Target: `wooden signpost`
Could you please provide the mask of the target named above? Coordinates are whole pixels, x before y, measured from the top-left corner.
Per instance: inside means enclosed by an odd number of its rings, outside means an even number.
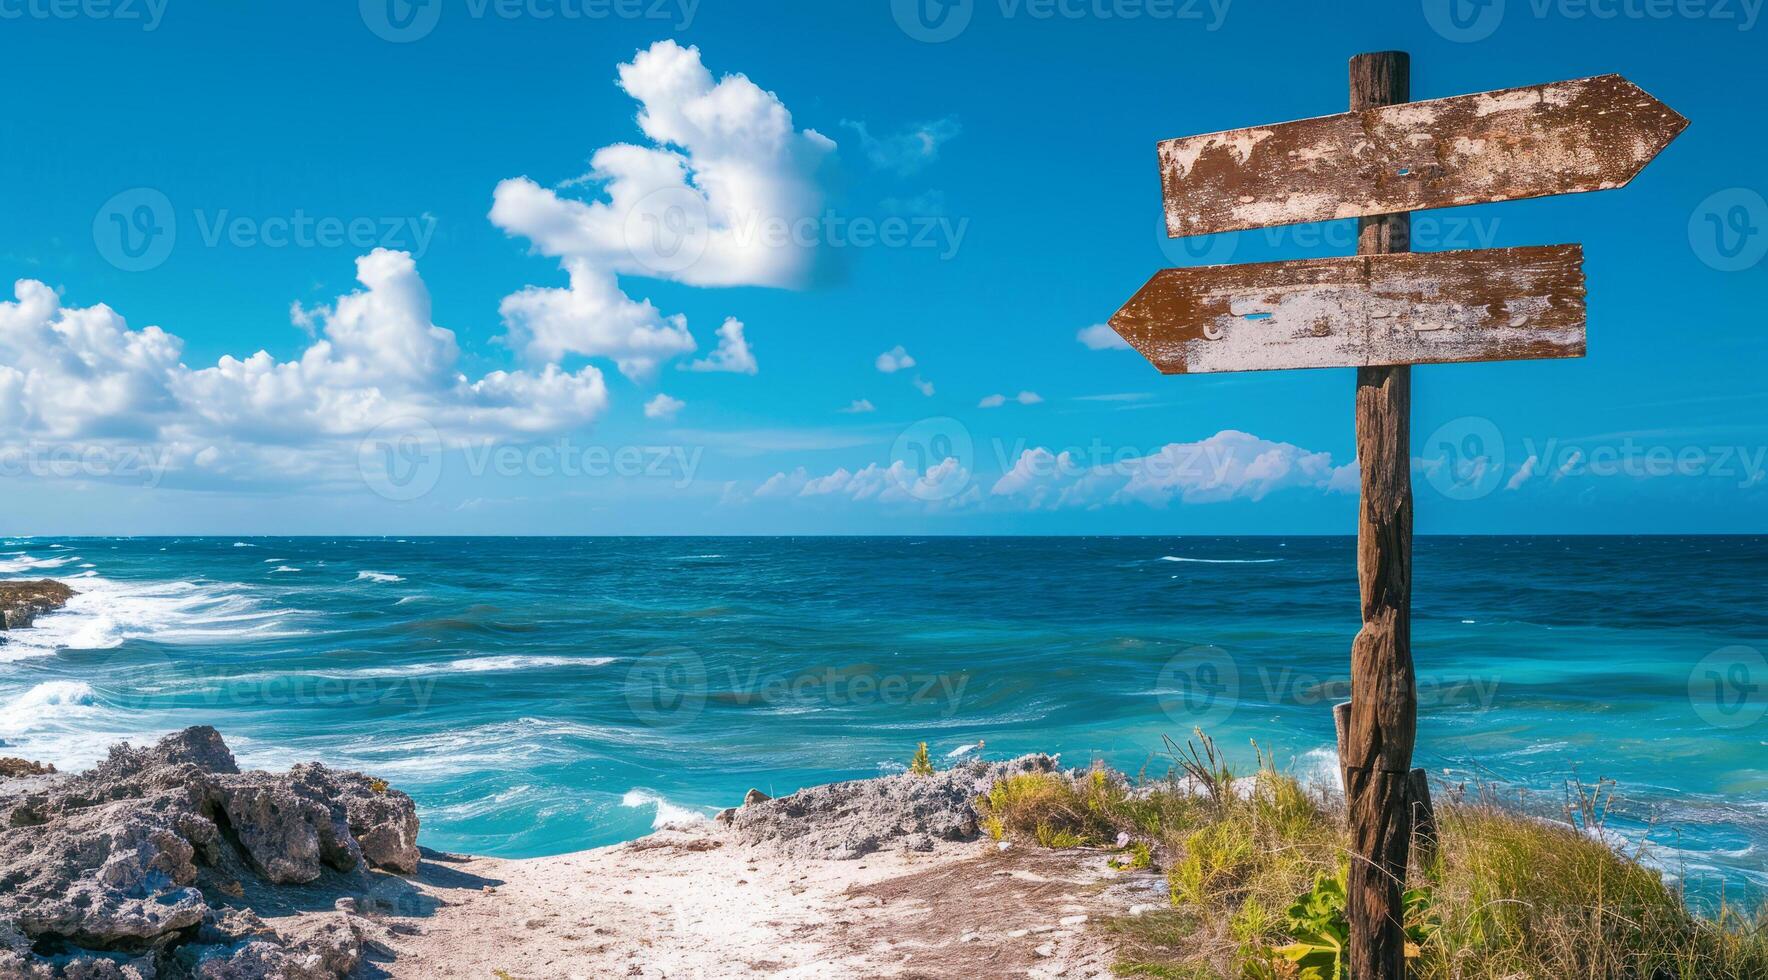
[[[1112,328],[1165,374],[1331,367],[1356,367],[1356,440],[1361,479],[1358,561],[1363,626],[1352,645],[1352,701],[1335,712],[1354,854],[1349,879],[1350,975],[1358,980],[1400,980],[1405,974],[1402,897],[1417,810],[1423,843],[1434,838],[1426,780],[1411,765],[1416,729],[1416,690],[1410,643],[1412,506],[1410,474],[1410,364],[1578,357],[1586,352],[1582,249],[1577,245],[1411,254],[1409,211],[1614,188],[1627,184],[1688,122],[1618,74],[1416,103],[1409,101],[1409,58],[1402,51],[1357,55],[1350,63],[1350,113],[1168,141],[1158,146],[1169,232],[1175,237],[1352,217],[1360,221],[1356,257],[1166,270],[1157,274],[1110,320]]]

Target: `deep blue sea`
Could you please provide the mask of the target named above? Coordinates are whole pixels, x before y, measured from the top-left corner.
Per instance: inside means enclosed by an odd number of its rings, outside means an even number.
[[[0,752],[81,768],[119,739],[145,740],[192,723],[217,725],[246,766],[276,768],[309,758],[380,774],[418,799],[425,845],[480,854],[537,857],[642,836],[658,821],[710,813],[756,786],[774,795],[819,782],[898,770],[924,739],[937,760],[982,743],[986,758],[1049,750],[1076,766],[1098,757],[1129,771],[1166,772],[1162,735],[1183,739],[1201,725],[1244,764],[1255,742],[1311,782],[1336,781],[1330,705],[1345,696],[1349,644],[1359,624],[1353,540],[1306,538],[5,539],[0,578],[58,577],[82,592],[66,610],[0,642]],[[1500,783],[1548,815],[1559,813],[1569,778],[1616,781],[1613,830],[1703,897],[1760,898],[1768,886],[1768,664],[1768,537],[1723,538],[1420,538],[1416,548],[1414,649],[1421,684],[1420,761],[1444,779]]]

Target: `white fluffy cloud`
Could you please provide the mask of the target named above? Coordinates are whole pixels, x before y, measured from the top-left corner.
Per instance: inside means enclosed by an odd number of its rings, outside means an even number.
[[[875,361],[876,368],[881,372],[890,374],[916,366],[916,361],[906,350],[902,345],[898,345],[891,350],[878,355]]]
[[[979,403],[979,408],[995,408],[1004,406],[1008,401],[1014,401],[1021,405],[1034,405],[1042,403],[1043,398],[1035,392],[1029,391],[1022,391],[1016,396],[1009,396],[1002,394],[994,394],[983,398]]]
[[[685,407],[685,402],[663,393],[659,393],[644,405],[644,416],[649,419],[666,421],[673,420],[680,410]]]
[[[813,476],[803,467],[775,474],[755,490],[754,497],[795,499],[832,498],[850,501],[921,506],[927,509],[951,509],[976,503],[982,498],[969,470],[955,458],[948,457],[920,472],[901,459],[884,466],[874,463],[856,471],[841,468],[822,476]]]
[[[659,363],[697,349],[682,315],[664,316],[647,301],[633,301],[620,290],[613,275],[582,261],[566,261],[571,284],[569,289],[530,287],[502,299],[500,311],[513,343],[534,359],[551,362],[570,354],[610,358],[627,377],[641,380],[653,376]]]
[[[838,411],[845,414],[864,414],[876,412],[876,406],[868,399],[855,399],[849,406]]]
[[[420,419],[450,441],[563,431],[593,421],[608,405],[603,375],[592,366],[570,374],[551,364],[538,372],[493,372],[472,380],[458,371],[459,350],[453,332],[432,323],[430,295],[409,254],[381,249],[357,260],[357,276],[363,288],[313,310],[295,306],[293,319],[315,330],[319,337],[294,360],[280,361],[263,350],[246,357],[222,356],[214,366],[194,369],[181,362],[181,340],[155,326],[134,330],[110,306],[66,307],[53,289],[32,279],[15,283],[15,299],[0,306],[0,423],[14,440],[49,438],[94,443],[126,439],[163,448],[173,466],[188,463],[223,472],[233,463],[263,464],[268,457],[285,470],[312,466],[303,455],[261,449],[336,449],[395,419]]]
[[[1129,350],[1131,345],[1107,324],[1096,324],[1080,330],[1077,334],[1077,340],[1091,350]]]
[[[1207,503],[1238,499],[1257,500],[1283,489],[1305,489],[1333,493],[1357,492],[1357,465],[1334,465],[1330,454],[1305,450],[1290,444],[1273,442],[1242,432],[1227,430],[1199,442],[1170,444],[1149,455],[1094,465],[1081,462],[1072,452],[1056,453],[1042,447],[1024,450],[1011,468],[990,489],[993,497],[1013,499],[1035,508],[1086,507],[1135,502],[1161,507],[1175,500],[1187,503]]]
[[[758,373],[757,361],[744,335],[745,325],[735,318],[728,318],[718,330],[719,343],[717,347],[708,357],[691,362],[685,369],[700,372],[724,372],[754,375]]]
[[[505,300],[505,317],[514,341],[536,359],[551,360],[568,353],[612,357],[626,374],[643,375],[660,361],[695,348],[681,317],[663,317],[647,302],[635,302],[619,291],[617,275],[639,275],[703,286],[798,286],[809,280],[818,236],[800,233],[821,215],[823,196],[815,174],[835,144],[813,130],[798,130],[781,100],[738,73],[715,79],[696,49],[664,39],[619,67],[619,86],[640,104],[637,124],[651,145],[613,144],[593,153],[590,172],[564,186],[596,185],[603,196],[579,201],[525,177],[504,180],[496,188],[489,219],[509,235],[526,238],[537,253],[558,259],[570,282],[566,289],[531,286]]]

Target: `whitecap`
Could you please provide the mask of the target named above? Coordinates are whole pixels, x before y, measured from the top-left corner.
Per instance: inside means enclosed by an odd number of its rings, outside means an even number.
[[[232,547],[237,548],[254,548],[258,547],[257,545],[244,542],[234,542]]]
[[[271,574],[284,573],[297,573],[303,570],[299,568],[285,565],[281,565],[271,570]]]
[[[689,826],[704,822],[708,814],[672,803],[654,791],[642,788],[630,789],[622,798],[621,806],[629,808],[640,808],[651,806],[656,808],[652,824],[652,830]]]
[[[951,759],[961,758],[970,754],[976,751],[982,747],[979,743],[969,743],[955,748],[946,754],[946,758]]]
[[[286,621],[293,611],[276,610],[238,584],[216,583],[112,581],[89,571],[61,579],[77,590],[62,609],[37,618],[32,628],[8,632],[4,644],[0,644],[0,662],[50,654],[63,649],[112,649],[132,638],[172,643],[204,644],[300,635],[301,631],[288,629]]]
[[[1174,556],[1163,556],[1160,561],[1179,563],[1224,564],[1257,564],[1280,563],[1285,559],[1210,559]]]
[[[1306,789],[1331,789],[1342,795],[1344,791],[1341,762],[1335,747],[1318,747],[1305,752],[1298,760],[1296,779]]]
[[[18,574],[44,569],[59,568],[80,560],[80,556],[74,555],[40,559],[35,558],[24,552],[13,553],[19,557],[8,560],[0,560],[0,574]]]
[[[375,571],[359,571],[355,581],[369,581],[377,583],[395,583],[404,581],[403,576]]]
[[[56,716],[80,709],[92,709],[97,703],[92,689],[86,682],[61,680],[40,683],[0,706],[0,732],[15,734],[44,723]]]
[[[600,667],[614,662],[614,658],[600,657],[568,657],[521,655],[504,655],[465,658],[443,662],[429,662],[377,667],[368,667],[336,670],[332,669],[249,674],[232,678],[234,682],[273,679],[295,676],[305,676],[339,680],[433,676],[451,674],[502,673],[559,667]]]

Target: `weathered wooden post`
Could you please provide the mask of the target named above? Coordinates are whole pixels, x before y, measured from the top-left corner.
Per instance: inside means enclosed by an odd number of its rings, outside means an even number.
[[[1353,643],[1351,662],[1351,709],[1343,764],[1353,854],[1348,878],[1347,917],[1352,929],[1348,965],[1354,978],[1405,978],[1403,900],[1411,837],[1410,774],[1416,731],[1416,686],[1411,653],[1411,606],[1413,503],[1410,473],[1411,367],[1405,364],[1358,367],[1355,408],[1357,456],[1360,464],[1361,496],[1358,532],[1358,561],[1363,627]],[[1409,102],[1409,55],[1392,51],[1358,55],[1350,61],[1350,109],[1355,112]],[[1410,214],[1398,213],[1359,218],[1359,256],[1410,252]]]
[[[1356,441],[1362,484],[1357,541],[1362,627],[1352,645],[1352,701],[1334,710],[1354,853],[1349,883],[1350,973],[1359,980],[1400,980],[1405,973],[1402,897],[1416,813],[1421,849],[1434,849],[1436,834],[1425,774],[1412,768],[1417,703],[1410,638],[1413,512],[1410,473],[1410,365],[1584,356],[1586,340],[1582,249],[1572,245],[1411,254],[1409,211],[1605,189],[1625,185],[1687,125],[1686,120],[1617,74],[1411,104],[1407,54],[1381,51],[1351,59],[1349,113],[1166,141],[1159,148],[1169,232],[1173,237],[1357,217],[1360,243],[1356,257],[1165,270],[1158,273],[1111,319],[1112,328],[1165,374],[1331,367],[1356,367]]]

